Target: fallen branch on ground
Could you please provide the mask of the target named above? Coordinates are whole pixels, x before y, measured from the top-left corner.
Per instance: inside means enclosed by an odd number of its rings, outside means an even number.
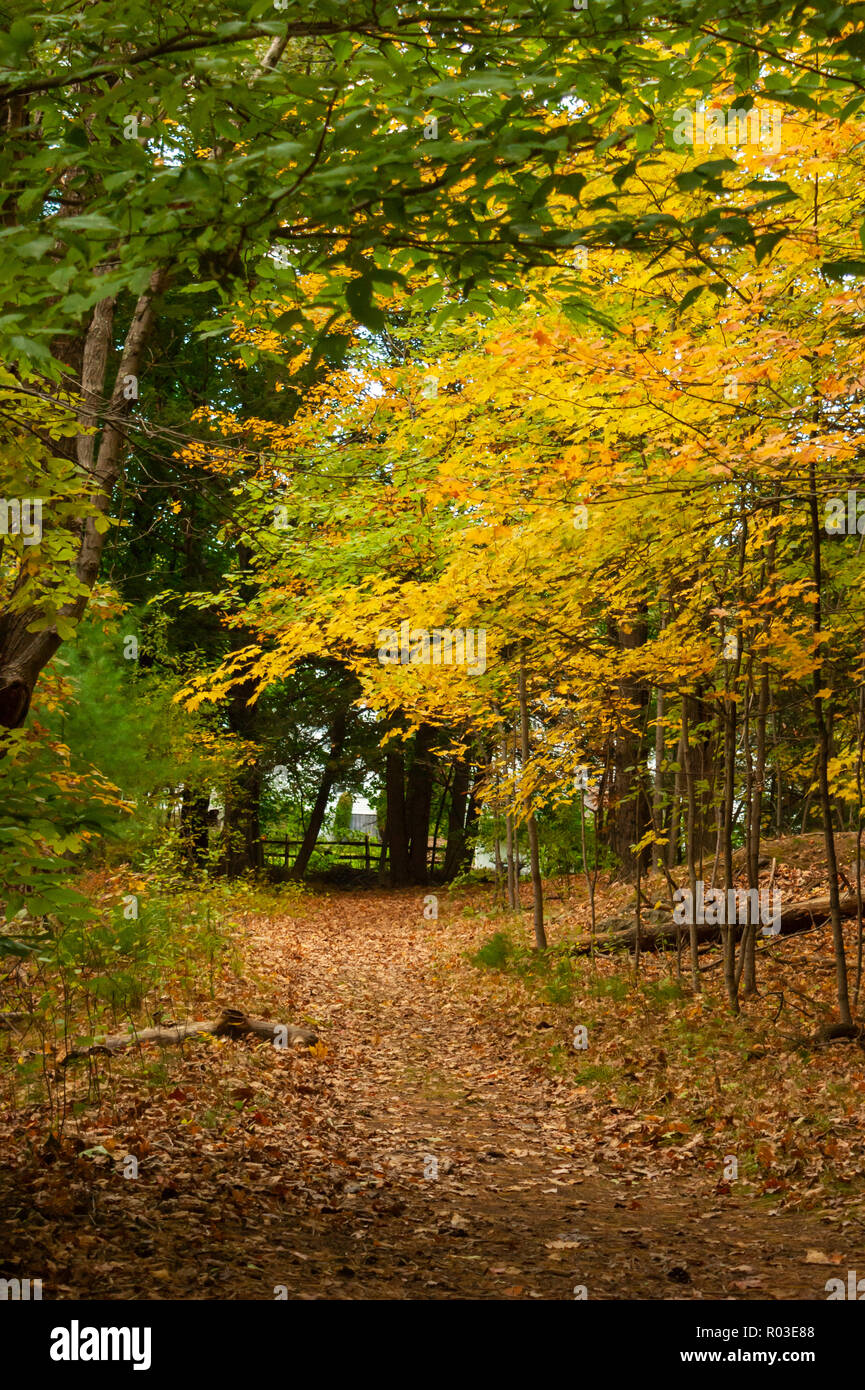
[[[830,918],[830,904],[828,896],[792,903],[781,911],[779,929],[773,936],[786,937],[808,931]],[[633,924],[626,928],[604,932],[604,924],[600,923],[596,936],[583,935],[570,945],[570,953],[575,955],[588,954],[593,950],[603,952],[628,949],[633,950],[636,943],[636,930]],[[656,951],[668,944],[675,944],[678,932],[683,942],[689,940],[690,927],[686,924],[676,926],[671,914],[668,921],[643,927],[640,936],[640,948],[644,951]],[[722,928],[718,925],[703,923],[696,926],[698,943],[722,940]],[[840,898],[841,917],[846,918],[855,917],[857,912],[857,900],[855,895]],[[738,940],[744,928],[738,923],[733,929]]]
[[[277,1040],[282,1037],[287,1045],[302,1044],[312,1047],[319,1039],[313,1030],[261,1020],[251,1019],[241,1011],[234,1009],[223,1009],[218,1018],[168,1027],[155,1027],[124,1034],[111,1035],[87,1047],[70,1049],[58,1062],[58,1066],[64,1066],[71,1060],[97,1054],[111,1054],[127,1046],[153,1041],[162,1046],[181,1043],[190,1037],[205,1034],[235,1038],[250,1035]]]
[[[796,1048],[809,1048],[817,1046],[825,1046],[836,1041],[856,1041],[861,1047],[865,1041],[865,1028],[855,1023],[848,1024],[834,1023],[822,1026],[812,1035],[803,1035],[790,1039],[791,1045]]]

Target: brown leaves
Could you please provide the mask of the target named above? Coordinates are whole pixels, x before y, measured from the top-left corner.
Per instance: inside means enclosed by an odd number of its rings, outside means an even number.
[[[771,1288],[782,1296],[815,1296],[806,1250],[821,1253],[826,1228],[802,1217],[790,1260],[790,1224],[748,1206],[744,1193],[776,1182],[780,1206],[804,1199],[828,1164],[852,1162],[860,1105],[835,1099],[817,1137],[812,1102],[820,1079],[794,1059],[788,1073],[775,1068],[772,1055],[742,1068],[743,1032],[684,998],[652,1010],[647,996],[586,993],[576,1012],[589,1023],[590,1048],[554,1071],[549,1060],[572,1039],[574,1006],[540,1003],[532,985],[501,972],[479,974],[465,959],[491,929],[482,916],[465,919],[450,910],[436,931],[413,932],[423,895],[363,893],[307,900],[298,919],[272,911],[246,928],[245,1000],[235,980],[225,980],[226,995],[273,1017],[286,1016],[287,989],[292,993],[291,1016],[321,1031],[321,1048],[295,1055],[249,1039],[164,1057],[165,1074],[149,1082],[133,1056],[113,1058],[111,1082],[76,1146],[55,1145],[48,1166],[26,1166],[19,1131],[0,1130],[0,1153],[17,1167],[6,1207],[36,1206],[45,1224],[16,1225],[10,1250],[34,1268],[56,1264],[49,1296],[101,1295],[108,1274],[115,1296],[273,1297],[274,1286],[286,1286],[289,1297],[573,1298],[574,1285],[587,1285],[590,1297],[747,1297],[768,1286],[763,1269],[774,1260]],[[739,1154],[740,1178],[723,1180],[724,1155]],[[85,1219],[99,1242],[91,1248],[77,1241]],[[615,962],[597,965],[595,981],[614,978]],[[122,1176],[128,1154],[138,1158],[138,1179]],[[623,1080],[624,1056],[636,1081]]]

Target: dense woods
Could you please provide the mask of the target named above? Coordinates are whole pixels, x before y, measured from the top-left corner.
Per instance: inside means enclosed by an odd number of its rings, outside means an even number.
[[[148,1182],[186,1191],[137,1133],[138,1105],[184,1143],[202,1191],[222,1181],[216,1155],[245,1145],[266,1168],[270,1124],[301,1165],[280,1179],[274,1231],[288,1211],[345,1212],[333,1164],[423,1186],[435,1157],[433,1106],[494,1066],[503,1091],[587,1110],[583,1129],[551,1120],[519,1181],[530,1187],[534,1245],[568,1264],[565,1284],[496,1255],[489,1287],[454,1265],[429,1287],[353,1297],[670,1297],[649,1282],[629,1294],[589,1277],[570,1238],[545,1225],[554,1153],[605,1188],[580,1146],[618,1115],[618,1144],[686,1148],[717,1199],[774,1194],[809,1250],[807,1264],[841,1263],[807,1222],[861,1221],[862,1175],[847,1161],[862,1139],[863,840],[865,817],[865,6],[642,0],[459,5],[181,0],[171,6],[90,0],[73,11],[16,0],[0,25],[0,1144],[13,1218],[4,1275],[39,1264],[40,1240],[15,1222],[42,1163],[85,1187],[131,1155],[140,1185],[119,1183],[111,1222],[133,1221]],[[75,1256],[54,1259],[55,1297],[157,1297],[120,1272],[109,1295]],[[495,1144],[478,1121],[440,1122],[480,1162],[512,1152],[521,1100],[510,1101]],[[265,1251],[228,1297],[297,1297]],[[402,1095],[395,1156],[370,1148],[362,1116]],[[796,1108],[835,1143],[817,1174],[791,1126]],[[317,1296],[344,1297],[343,1237],[328,1235],[314,1258],[336,1273]],[[760,1277],[693,1286],[682,1297],[770,1296]],[[396,1250],[413,1187],[373,1210]],[[772,1297],[826,1298],[787,1271]],[[408,1020],[454,1010],[448,1037]],[[451,1079],[420,1107],[417,1075]],[[59,1196],[53,1229],[64,1250],[71,1222]],[[616,1266],[612,1217],[594,1230]]]

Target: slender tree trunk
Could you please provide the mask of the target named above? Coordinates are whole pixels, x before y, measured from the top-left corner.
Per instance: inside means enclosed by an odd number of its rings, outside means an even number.
[[[405,769],[403,752],[389,745],[386,751],[385,774],[387,805],[386,834],[390,864],[390,886],[406,886],[410,881],[408,843],[405,808]]]
[[[783,825],[784,788],[778,729],[778,715],[770,688],[770,697],[772,720],[773,761],[773,794],[776,838],[781,838]]]
[[[339,708],[334,715],[329,732],[329,754],[300,848],[292,867],[291,876],[298,879],[303,877],[318,840],[331,792],[339,774],[347,727],[347,709]]]
[[[479,829],[482,793],[492,752],[488,749],[480,755],[482,760],[478,763],[468,799],[464,835],[464,844],[460,866],[461,872],[466,872],[472,868],[475,851],[476,839]]]
[[[667,864],[671,869],[679,865],[681,853],[681,817],[684,798],[685,779],[684,768],[685,756],[681,728],[676,753],[676,771],[674,777],[672,804],[670,810],[670,828],[667,849]],[[684,699],[682,716],[684,719]]]
[[[639,977],[642,935],[641,909],[642,905],[642,881],[640,869],[641,858],[638,854],[636,861],[637,865],[635,908],[635,942],[633,966],[633,976],[635,983]]]
[[[691,901],[689,929],[692,987],[695,994],[701,991],[699,968],[698,941],[696,917],[697,889],[696,885],[697,881],[695,857],[695,845],[696,803],[690,737],[689,715],[691,696],[683,695],[682,738],[687,796],[687,820],[686,824],[687,846],[687,863]]]
[[[388,858],[388,830],[386,821],[382,836],[378,866],[378,882],[380,886],[384,887],[388,880],[387,862]]]
[[[210,799],[209,794],[202,794],[184,785],[180,817],[180,829],[185,851],[191,863],[199,867],[203,867],[208,847],[208,812]]]
[[[815,658],[817,665],[813,674],[813,707],[818,736],[818,783],[825,841],[833,941],[836,970],[836,988],[840,1023],[850,1024],[851,1020],[845,948],[840,907],[837,858],[832,816],[832,805],[828,779],[829,739],[822,694],[825,680],[822,657],[822,573],[820,524],[815,465],[812,457],[809,462],[809,501],[811,525],[812,569],[816,600],[814,607]]]
[[[78,524],[77,535],[73,536],[74,576],[84,591],[60,609],[60,615],[76,622],[82,617],[98,574],[106,533],[96,527],[111,504],[112,492],[120,472],[125,435],[122,427],[131,405],[124,392],[126,377],[139,377],[154,321],[154,302],[167,283],[167,276],[161,271],[154,273],[148,290],[139,297],[124,343],[97,450],[93,433],[79,435],[74,442],[74,459],[90,490],[89,500],[99,513]],[[30,576],[22,569],[14,584],[4,612],[0,616],[0,727],[15,728],[24,724],[37,678],[62,642],[55,625],[36,632],[28,630],[43,617],[39,608],[16,608],[16,598]],[[79,423],[89,426],[99,424],[98,407],[104,396],[104,381],[114,324],[114,300],[104,299],[95,306],[83,343],[71,345],[73,355],[81,358],[81,407]]]
[[[511,812],[506,813],[506,855],[507,877],[507,901],[509,910],[515,910],[519,907],[517,892],[514,847],[514,818]]]
[[[494,827],[494,863],[496,892],[495,899],[497,907],[501,906],[503,901],[503,868],[501,856],[500,831],[498,812],[496,813]]]
[[[413,754],[407,781],[406,806],[406,823],[409,839],[409,872],[412,882],[422,885],[428,883],[429,833],[435,758],[432,750],[436,734],[434,726],[425,723],[420,725],[415,735]]]
[[[439,798],[433,833],[433,841],[430,859],[430,871],[434,874],[436,861],[439,832],[445,803],[447,798],[454,770],[453,763],[448,769]]]
[[[254,682],[247,681],[234,688],[228,701],[226,714],[229,730],[255,749],[251,760],[245,760],[231,777],[225,790],[222,842],[220,870],[231,877],[260,868],[263,861],[261,840],[260,813],[262,779],[257,746],[258,740],[259,705],[249,702],[255,691]]]
[[[650,809],[647,802],[641,774],[643,763],[643,716],[648,700],[648,690],[644,682],[628,678],[619,681],[621,710],[614,738],[612,800],[607,830],[610,846],[620,862],[622,877],[632,881],[636,878],[637,868],[633,845],[641,840],[648,825]],[[648,630],[643,608],[639,618],[630,624],[618,624],[614,630],[620,652],[633,651],[646,643]],[[640,851],[641,872],[651,860],[651,847],[647,846]]]
[[[863,755],[865,748],[865,684],[860,682],[857,718],[857,749],[856,772],[857,797],[856,810],[856,885],[857,907],[857,965],[853,1007],[858,1009],[863,971],[863,910],[862,887],[862,843],[863,781],[862,777]]]
[[[736,703],[730,696],[728,674],[728,684],[724,710],[724,782],[721,832],[723,839],[725,904],[730,902],[729,894],[734,885],[732,831],[735,796],[736,722]],[[733,924],[727,922],[723,930],[724,981],[731,1010],[736,1016],[740,1011],[736,966],[735,931]]]
[[[745,755],[745,788],[744,792],[747,876],[749,889],[759,888],[758,857],[754,849],[754,816],[755,780],[753,763],[751,733],[753,697],[753,655],[749,653],[743,726],[743,747]],[[746,998],[756,993],[755,958],[756,923],[752,922],[751,899],[749,892],[745,930],[742,935],[741,946],[740,976],[743,982],[743,994]]]
[[[458,756],[454,764],[453,776],[448,815],[447,837],[443,870],[443,876],[446,882],[454,878],[459,871],[465,848],[465,830],[470,770],[470,756],[468,752]]]
[[[530,854],[530,862],[533,893],[533,917],[535,944],[537,949],[546,949],[547,942],[544,924],[543,889],[540,869],[537,825],[528,795],[526,801],[527,812],[526,820]],[[525,657],[521,656],[519,675],[520,722],[523,772],[523,776],[527,777],[530,759],[529,722],[526,682]]]
[[[259,765],[255,763],[243,768],[232,780],[226,793],[223,832],[222,870],[230,877],[260,868],[263,862],[260,821],[261,773]]]
[[[519,893],[519,876],[517,864],[518,854],[515,820],[512,809],[507,811],[506,818],[506,844],[508,887],[508,906],[512,911],[521,910],[521,903]],[[510,734],[506,734],[504,744],[512,785],[515,785],[517,753],[517,736],[515,730],[511,741]]]
[[[656,689],[655,759],[653,800],[653,825],[656,834],[660,835],[664,826],[664,807],[663,766],[665,742],[664,727],[665,693],[661,687]],[[665,847],[657,842],[654,847],[654,859],[658,873],[662,872],[662,867],[665,861]]]
[[[592,961],[594,965],[594,937],[596,921],[595,890],[598,870],[597,865],[597,857],[598,849],[596,832],[594,842],[594,864],[591,873],[588,864],[586,844],[586,790],[581,787],[580,794],[580,828],[581,850],[583,868],[590,908],[590,929],[592,937]]]

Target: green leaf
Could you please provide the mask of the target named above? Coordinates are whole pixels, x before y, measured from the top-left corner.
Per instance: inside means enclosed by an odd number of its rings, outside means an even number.
[[[820,268],[822,275],[831,280],[840,280],[846,276],[865,277],[865,259],[847,258],[841,258],[833,261],[823,263]]]
[[[370,275],[364,275],[349,282],[346,288],[345,297],[348,307],[358,322],[374,331],[378,331],[384,326],[385,318],[383,312],[371,304],[372,280]]]
[[[96,213],[86,213],[57,219],[56,223],[58,234],[64,230],[70,228],[74,231],[84,230],[111,233],[116,233],[120,230],[117,225],[102,214]]]
[[[48,349],[42,344],[24,335],[15,334],[10,337],[10,345],[25,356],[51,360],[51,355]]]
[[[697,285],[690,288],[684,296],[678,307],[678,313],[682,313],[699,298],[707,287],[704,285]]]
[[[54,237],[42,236],[33,239],[17,246],[18,254],[29,259],[39,259],[55,245]]]
[[[786,233],[783,231],[774,233],[770,233],[758,238],[756,242],[756,260],[758,264],[768,257],[779,243],[784,240]]]
[[[199,283],[194,283],[184,286],[176,292],[183,295],[190,295],[213,291],[214,290],[218,291],[222,288],[216,280],[207,280]]]

